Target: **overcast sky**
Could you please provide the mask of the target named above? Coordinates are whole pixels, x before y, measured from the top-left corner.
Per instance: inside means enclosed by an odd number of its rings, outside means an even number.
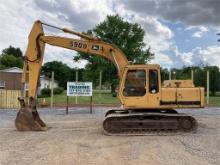
[[[220,37],[216,35],[220,30],[220,0],[21,0],[0,0],[0,50],[6,48],[10,45],[21,48],[24,53],[27,45],[27,37],[34,21],[39,19],[44,22],[58,26],[71,28],[80,32],[90,29],[105,19],[108,14],[118,14],[126,20],[130,22],[135,22],[140,24],[145,30],[145,42],[147,46],[151,46],[152,50],[155,54],[155,59],[150,63],[157,63],[166,68],[199,65],[216,65],[220,67],[220,42],[216,42]],[[62,61],[72,67],[84,67],[85,61],[75,63],[72,59],[76,52],[46,45],[44,62],[56,60]],[[59,34],[55,32],[54,34]]]

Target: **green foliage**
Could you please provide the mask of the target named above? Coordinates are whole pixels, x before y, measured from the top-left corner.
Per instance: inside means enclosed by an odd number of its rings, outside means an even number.
[[[45,88],[41,90],[41,94],[42,96],[47,97],[51,95],[51,91],[50,88]]]
[[[83,68],[84,69],[80,68],[82,69],[71,68],[71,74],[69,78],[69,81],[76,81],[76,72],[78,72],[78,81],[83,81],[83,74],[85,74],[85,69]]]
[[[107,91],[101,91],[101,96],[99,90],[93,90],[93,96],[92,103],[95,104],[120,104],[120,102],[117,97],[112,97],[112,95],[109,90]],[[66,103],[67,96],[66,95],[66,91],[62,92],[64,93],[58,95],[54,95],[54,106],[59,105],[65,105]],[[92,98],[83,96],[79,96],[77,97],[78,101],[78,104],[90,104],[90,99]],[[75,104],[75,98],[74,96],[69,98],[69,104]],[[49,104],[50,101],[50,96],[48,97],[44,97]],[[43,100],[43,98],[42,97],[38,97],[38,102],[42,102]]]
[[[91,81],[93,82],[93,86],[96,87],[99,85],[99,79],[100,71],[102,71],[102,84],[114,83],[117,82],[117,70],[114,65],[110,62],[109,61],[105,61],[106,64],[101,66],[100,65],[100,64],[95,63],[91,64],[87,64],[85,68],[85,72],[83,72],[83,81]]]
[[[65,90],[66,88],[67,81],[77,81],[75,80],[76,76],[76,71],[78,71],[78,81],[83,81],[83,74],[85,74],[84,69],[77,69],[71,68],[65,64],[61,63],[63,62],[55,61],[51,61],[53,62],[48,62],[43,65],[42,69],[42,73],[48,77],[51,77],[51,73],[54,72],[54,79],[58,82],[59,86],[64,88]]]
[[[0,69],[10,68],[13,67],[17,67],[22,68],[23,64],[23,62],[21,58],[18,58],[12,55],[3,55],[5,56],[0,56],[0,62],[1,60],[0,65]]]
[[[206,85],[207,79],[207,71],[203,68],[199,68],[199,67],[195,69],[194,70],[194,82],[195,86],[200,87],[198,86],[202,87],[205,87],[206,90],[206,87],[207,83]]]
[[[102,91],[101,96],[100,98],[100,91],[94,90],[93,93],[93,104],[120,104],[120,102],[116,97],[112,97],[112,93],[111,95],[110,91]],[[66,91],[61,94],[57,95],[54,95],[54,106],[59,105],[65,105],[66,103]],[[212,96],[209,98],[210,102],[209,106],[220,107],[219,97],[214,97]],[[86,97],[84,96],[80,97],[80,95],[78,98],[77,96],[78,102],[78,104],[90,104],[90,97]],[[75,97],[71,97],[69,100],[69,104],[75,104]],[[38,103],[43,102],[43,98],[42,97],[38,97]],[[50,97],[44,97],[49,104],[50,101]]]
[[[3,56],[6,55],[13,55],[13,56],[18,58],[22,58],[22,50],[21,52],[20,48],[16,48],[10,45],[8,48],[2,50],[2,54]]]
[[[210,84],[210,91],[213,93],[211,93],[214,97],[216,93],[216,92],[220,90],[220,72],[218,67],[216,66],[208,66],[204,68],[206,69],[204,70],[209,70]]]
[[[117,95],[117,93],[116,92],[112,92],[112,97],[116,97]]]
[[[1,61],[2,61],[1,56],[0,58],[0,70],[7,68],[5,65],[3,65]]]
[[[54,88],[54,94],[62,94],[64,90],[64,88],[60,87],[56,87],[58,88]]]
[[[175,75],[173,74],[173,79],[191,79],[191,72],[193,69],[194,73],[194,82],[195,86],[205,87],[206,90],[207,82],[207,70],[209,70],[210,84],[210,90],[212,95],[215,96],[216,91],[219,91],[220,89],[220,72],[218,67],[216,66],[207,66],[205,67],[185,67],[181,69],[176,69],[174,68],[170,71],[173,73],[175,72]],[[163,75],[163,72],[160,74]]]
[[[46,88],[42,89],[41,93],[41,97],[49,97],[51,94],[51,89],[49,88]],[[61,87],[58,87],[53,89],[54,91],[54,93],[55,95],[62,94],[64,90],[65,89]]]
[[[45,63],[43,67],[42,68],[42,73],[48,77],[51,77],[51,73],[54,72],[54,79],[58,81],[59,86],[63,87],[64,89],[66,88],[66,84],[69,79],[71,76],[71,68],[61,62],[55,61],[51,61],[53,62],[49,62]]]
[[[113,16],[107,16],[106,20],[97,25],[94,29],[88,31],[87,34],[95,35],[97,37],[106,42],[115,44],[118,47],[123,51],[129,61],[133,62],[131,63],[142,64],[146,63],[155,56],[150,51],[150,47],[147,49],[145,49],[145,43],[143,42],[144,38],[144,31],[140,25],[136,23],[130,23],[123,20],[119,15],[115,15]],[[99,78],[99,72],[102,71],[102,77],[103,83],[109,83],[113,84],[117,82],[117,71],[115,67],[112,63],[105,59],[101,57],[95,56],[90,56],[84,53],[78,53],[78,56],[74,57],[74,60],[85,59],[89,62],[86,66],[86,72],[82,79],[87,80],[92,80],[95,86],[99,85],[98,84]]]
[[[143,42],[145,33],[144,31],[140,25],[136,23],[130,23],[126,21],[124,21],[119,15],[109,16],[111,15],[107,16],[106,20],[97,25],[93,30],[94,34],[98,37],[102,39],[103,41],[117,45],[125,54],[128,60],[128,61],[132,61],[132,63],[137,63],[142,64],[148,62],[153,56],[152,52],[151,54],[149,49],[145,49],[143,48],[147,45]]]
[[[22,55],[22,50],[21,52],[20,48],[15,48],[11,46],[10,46],[7,48],[2,50],[2,52],[0,56],[0,69],[10,68],[13,67],[17,67],[22,68],[23,64]]]
[[[169,72],[167,68],[162,68],[161,66],[161,82],[165,81],[163,80],[168,80],[169,78]]]

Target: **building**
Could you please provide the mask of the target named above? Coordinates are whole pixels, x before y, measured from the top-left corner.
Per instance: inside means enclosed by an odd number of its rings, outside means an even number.
[[[47,88],[51,88],[52,83],[51,79],[43,75],[41,75],[40,78],[40,89]],[[54,79],[53,88],[57,88],[58,86],[58,82],[55,80]]]
[[[15,67],[7,69],[1,70],[0,71],[0,89],[13,90],[23,90],[24,88],[22,82],[21,84],[22,72],[23,70],[19,68]],[[40,78],[40,90],[44,88],[51,88],[51,83],[52,85],[51,79],[43,75],[41,75]],[[54,81],[53,87],[55,88],[59,86],[58,85],[57,81]],[[39,90],[38,92],[40,92]]]
[[[24,87],[23,86],[21,82],[22,69],[15,67],[11,68],[2,70],[0,70],[0,89],[13,90],[20,90]]]

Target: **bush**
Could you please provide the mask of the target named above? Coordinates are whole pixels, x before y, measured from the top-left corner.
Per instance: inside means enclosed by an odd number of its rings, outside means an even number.
[[[117,97],[117,93],[115,92],[113,92],[112,95],[112,97]]]
[[[50,96],[51,92],[51,89],[49,88],[43,88],[41,91],[41,95],[44,96]]]
[[[64,90],[64,88],[60,87],[56,87],[58,88],[54,88],[54,94],[62,94]]]
[[[41,90],[41,96],[48,97],[51,95],[51,89],[49,88],[45,88]],[[55,96],[57,94],[62,94],[64,90],[62,87],[56,87],[58,88],[54,88],[54,92]]]

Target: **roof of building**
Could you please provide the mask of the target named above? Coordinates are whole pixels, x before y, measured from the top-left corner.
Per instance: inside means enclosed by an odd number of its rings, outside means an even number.
[[[5,72],[16,73],[21,73],[24,71],[20,68],[16,67],[13,67],[11,68],[0,70],[1,72]]]
[[[13,67],[11,68],[0,70],[0,72],[13,73],[21,73],[24,71],[20,68],[16,67]],[[40,77],[41,79],[50,81],[52,80],[48,77],[44,75],[40,75]],[[59,83],[55,80],[54,81],[55,83]]]

